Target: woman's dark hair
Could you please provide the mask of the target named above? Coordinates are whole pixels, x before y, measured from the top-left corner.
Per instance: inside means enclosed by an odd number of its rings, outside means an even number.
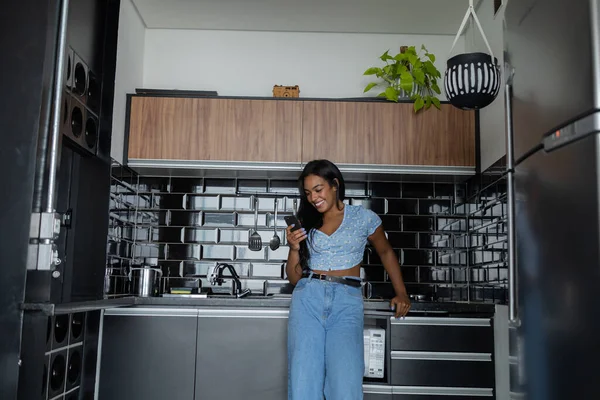
[[[336,195],[336,204],[345,199],[345,184],[341,173],[337,166],[328,160],[313,160],[307,164],[298,179],[298,184],[300,195],[300,204],[297,212],[297,216],[302,226],[306,231],[308,235],[312,229],[318,229],[322,227],[323,223],[323,216],[309,201],[304,190],[304,179],[311,175],[319,176],[326,181],[333,187],[337,188]],[[309,270],[308,263],[310,256],[308,249],[308,242],[310,239],[310,234],[305,241],[301,241],[300,246],[299,255],[301,268],[304,271]]]

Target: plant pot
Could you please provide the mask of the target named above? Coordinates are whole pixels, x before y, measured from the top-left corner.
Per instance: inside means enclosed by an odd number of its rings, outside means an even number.
[[[418,90],[418,89],[414,83],[413,82],[412,90],[409,92],[406,91],[401,89],[398,93],[398,99],[401,100],[410,100],[412,95],[417,94]]]
[[[492,103],[498,94],[500,86],[500,70],[497,59],[485,53],[476,52],[456,55],[447,61],[447,67],[444,78],[444,86],[447,99],[453,105],[458,108],[466,110],[475,110],[483,108]]]

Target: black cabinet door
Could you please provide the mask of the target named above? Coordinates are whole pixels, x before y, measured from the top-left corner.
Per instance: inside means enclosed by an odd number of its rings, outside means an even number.
[[[429,351],[434,352],[457,352],[492,353],[494,348],[493,329],[489,318],[446,318],[424,317],[408,317],[404,319],[391,321],[391,350]]]
[[[197,309],[164,309],[134,308],[126,309],[107,310],[104,317],[99,385],[99,400],[130,400],[134,399],[155,400],[194,400],[194,388],[196,353]]]
[[[288,375],[287,358],[287,334],[288,310],[266,309],[210,310],[199,310],[197,367],[195,400],[235,399],[254,400],[281,400],[287,398],[287,379]]]
[[[494,364],[490,361],[460,361],[446,360],[392,359],[392,374],[391,381],[392,385],[415,386],[452,387],[477,388],[494,388]]]

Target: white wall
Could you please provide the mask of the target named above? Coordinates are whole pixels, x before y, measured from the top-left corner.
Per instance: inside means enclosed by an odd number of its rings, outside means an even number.
[[[330,33],[271,32],[150,29],[146,31],[143,86],[147,88],[200,90],[214,90],[225,96],[272,96],[273,85],[300,85],[300,97],[363,97],[363,89],[371,80],[361,74],[369,67],[383,65],[378,57],[389,48],[392,54],[398,53],[400,45],[426,46],[437,58],[436,65],[442,74],[439,86],[443,88],[443,75],[453,36],[437,35],[354,34]],[[457,46],[458,51],[465,50],[462,37]],[[374,91],[367,94],[372,96],[378,93]]]
[[[506,154],[505,135],[504,77],[502,74],[500,90],[496,99],[488,106],[480,110],[480,146],[481,166],[482,172]],[[481,0],[476,12],[494,55],[498,60],[503,75],[504,72],[504,56],[503,23],[506,0],[494,17],[493,0]],[[489,53],[479,30],[475,24],[471,24],[467,30],[465,37],[465,47],[468,52],[479,51]]]
[[[118,161],[123,163],[124,138],[126,114],[126,93],[133,93],[135,89],[143,86],[144,57],[144,51],[146,28],[131,0],[122,0],[120,7],[120,16],[118,32],[117,63],[116,67],[115,88],[112,134],[111,157]]]

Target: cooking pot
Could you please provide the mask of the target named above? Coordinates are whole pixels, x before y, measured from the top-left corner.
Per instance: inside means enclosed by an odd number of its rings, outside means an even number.
[[[142,267],[131,268],[131,269],[128,275],[129,279],[132,283],[132,294],[141,297],[152,297],[157,295],[157,284],[160,277],[162,277],[162,270],[158,268]]]

